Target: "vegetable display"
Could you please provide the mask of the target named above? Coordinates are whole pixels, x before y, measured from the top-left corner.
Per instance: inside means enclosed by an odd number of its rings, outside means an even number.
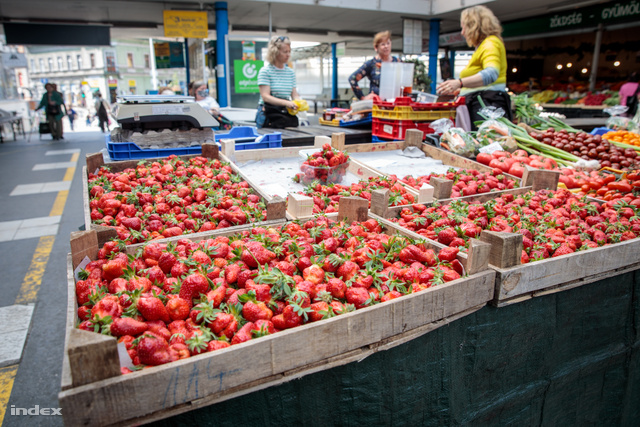
[[[397,298],[460,278],[463,270],[456,258],[457,248],[444,248],[438,254],[420,243],[404,237],[383,234],[379,223],[371,219],[361,223],[345,224],[321,216],[304,223],[291,222],[276,228],[257,227],[233,237],[212,237],[196,242],[186,239],[171,243],[149,242],[134,255],[127,255],[117,242],[107,242],[98,254],[98,259],[85,266],[75,287],[81,329],[115,336],[124,344],[136,368],[159,365],[223,348]],[[122,368],[124,374],[132,371]]]
[[[260,221],[266,218],[265,205],[250,187],[228,164],[198,156],[187,160],[172,156],[165,159],[154,161],[142,161],[134,168],[125,169],[121,172],[111,172],[108,166],[103,166],[95,173],[89,173],[88,184],[90,196],[90,212],[92,223],[115,228],[119,239],[129,244],[190,233],[206,231]]]
[[[632,148],[628,148],[624,149],[604,139],[599,135],[591,135],[584,132],[572,133],[565,130],[556,131],[548,129],[543,132],[536,132],[531,134],[532,137],[541,142],[548,145],[567,152],[586,160],[598,160],[602,167],[609,167],[620,170],[628,170],[640,168],[640,160],[636,151]]]
[[[517,233],[522,234],[524,243],[521,259],[522,264],[636,238],[640,232],[640,210],[637,205],[627,203],[623,200],[614,200],[602,204],[587,201],[584,197],[577,196],[565,189],[555,191],[543,190],[520,195],[504,194],[483,204],[460,201],[453,201],[448,205],[428,207],[418,204],[402,209],[398,217],[391,220],[402,226],[419,234],[448,246],[465,251],[470,238],[477,238],[483,230]]]
[[[537,169],[545,169],[550,170],[557,169],[558,165],[555,160],[550,158],[533,154],[529,155],[526,151],[520,149],[512,153],[501,151],[496,151],[490,154],[484,153],[477,154],[476,161],[490,167],[520,178],[522,177],[526,166],[530,166]]]

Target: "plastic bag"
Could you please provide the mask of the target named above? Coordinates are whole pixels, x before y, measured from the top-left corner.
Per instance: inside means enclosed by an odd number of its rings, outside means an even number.
[[[502,151],[514,152],[518,147],[516,142],[507,126],[497,120],[504,116],[504,110],[498,107],[490,106],[480,109],[479,114],[488,118],[479,126],[475,136],[480,147],[487,147],[497,143]]]
[[[307,101],[303,99],[296,99],[292,101],[297,105],[297,109],[292,109],[288,107],[287,108],[288,113],[291,115],[296,115],[298,112],[303,111],[308,111],[309,107]]]
[[[466,157],[473,157],[478,147],[477,141],[468,133],[464,129],[453,127],[453,122],[448,119],[440,119],[431,123],[431,128],[437,133],[441,133],[440,146],[456,154]]]
[[[607,108],[602,111],[612,116],[607,120],[606,125],[607,128],[615,130],[627,130],[632,132],[636,132],[639,128],[638,124],[631,119],[626,117],[620,116],[625,113],[629,109],[625,106],[619,105]]]

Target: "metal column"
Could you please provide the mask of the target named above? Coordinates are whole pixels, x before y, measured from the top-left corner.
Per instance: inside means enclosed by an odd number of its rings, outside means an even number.
[[[332,99],[338,99],[338,65],[337,50],[337,46],[336,42],[331,44],[332,60]]]
[[[216,69],[217,81],[217,88],[218,102],[221,107],[225,107],[229,106],[229,100],[227,88],[227,77],[229,74],[229,70],[226,70],[227,44],[227,38],[229,25],[228,18],[227,2],[215,2],[216,34],[216,55],[217,65]]]
[[[591,67],[592,67],[589,79],[589,91],[594,92],[595,88],[597,76],[597,71],[599,63],[599,58],[600,54],[602,37],[603,31],[603,25],[599,23],[598,29],[596,33],[596,37]]]
[[[430,22],[429,50],[429,76],[431,80],[431,93],[435,94],[437,81],[438,54],[439,46],[440,19],[431,19]]]

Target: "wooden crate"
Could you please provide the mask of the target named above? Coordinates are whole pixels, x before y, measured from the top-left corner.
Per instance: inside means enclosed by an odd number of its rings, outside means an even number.
[[[280,197],[271,197],[263,192],[261,188],[249,180],[236,165],[225,156],[220,153],[216,144],[202,144],[202,154],[186,156],[179,156],[183,159],[187,159],[198,156],[202,156],[211,159],[218,159],[221,161],[229,163],[231,168],[243,178],[264,202],[266,206],[267,217],[265,221],[254,223],[255,225],[262,224],[268,225],[274,222],[280,222],[286,218],[286,200]],[[102,153],[94,153],[86,156],[86,165],[83,169],[83,191],[84,213],[85,229],[88,230],[92,229],[97,231],[99,236],[99,242],[104,243],[105,240],[116,238],[116,233],[113,228],[92,223],[91,218],[90,199],[88,185],[88,177],[89,171],[95,172],[99,168],[105,164]],[[126,161],[111,162],[107,164],[113,172],[119,172],[129,168],[134,168],[141,160],[130,160]],[[147,159],[144,161],[156,161],[160,159]],[[233,227],[229,229],[240,229],[244,226],[238,226],[241,228]]]
[[[73,269],[84,255],[95,258],[98,250],[96,230],[72,235],[72,253],[68,257],[68,313],[62,381],[62,391],[58,394],[65,425],[132,425],[165,418],[283,383],[310,374],[359,360],[373,353],[395,347],[478,310],[493,298],[495,272],[487,268],[457,280],[397,299],[319,322],[309,324],[224,349],[125,375],[120,375],[115,338],[75,329],[76,314],[75,286]],[[366,199],[346,198],[337,215],[348,220],[364,220],[369,218]],[[488,256],[488,245],[479,244],[478,255]],[[386,232],[408,234],[388,224]]]

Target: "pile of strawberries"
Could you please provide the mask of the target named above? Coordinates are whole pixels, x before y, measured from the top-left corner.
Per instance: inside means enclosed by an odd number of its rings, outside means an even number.
[[[470,238],[477,238],[483,230],[518,233],[523,234],[524,248],[521,255],[521,263],[526,263],[637,238],[640,232],[640,208],[623,200],[614,200],[601,204],[589,201],[565,189],[554,191],[542,190],[517,196],[506,194],[482,204],[475,202],[454,201],[447,205],[430,207],[418,204],[402,210],[397,218],[391,219],[400,225],[445,245],[459,248],[464,252]]]
[[[390,193],[389,206],[397,206],[410,204],[415,201],[413,194],[409,193],[406,189],[399,181],[395,175],[391,175],[387,177],[372,177],[347,186],[338,184],[330,184],[324,185],[318,182],[314,182],[305,188],[303,194],[313,198],[314,204],[313,213],[329,213],[338,212],[338,206],[340,198],[344,196],[349,197],[354,195],[371,201],[371,191],[378,189],[389,189]]]
[[[208,231],[262,220],[266,218],[265,205],[246,182],[227,164],[199,156],[186,160],[171,156],[163,160],[141,162],[135,167],[112,173],[108,166],[103,166],[95,173],[89,173],[88,180],[92,223],[115,228],[119,239],[130,244],[196,232]]]
[[[455,198],[504,190],[518,187],[518,184],[513,180],[507,178],[501,169],[495,169],[490,172],[481,173],[475,170],[458,170],[451,168],[444,174],[437,174],[433,173],[416,177],[409,175],[405,176],[401,181],[414,188],[419,189],[424,184],[429,184],[432,177],[447,179],[453,181],[451,198]]]
[[[332,148],[330,144],[324,143],[321,150],[312,153],[300,166],[301,173],[297,173],[293,178],[294,182],[298,182],[308,186],[314,181],[318,181],[323,184],[341,182],[346,174],[349,164],[349,158],[348,154]]]
[[[443,248],[439,254],[407,238],[382,234],[381,226],[374,220],[350,224],[332,221],[324,216],[302,224],[291,222],[276,228],[256,228],[233,237],[213,237],[196,242],[186,239],[171,243],[149,242],[134,255],[127,255],[121,243],[107,242],[99,252],[98,259],[85,266],[75,287],[78,306],[79,328],[114,336],[125,344],[135,367],[159,365],[243,342],[387,301],[459,278],[464,271],[456,258],[459,248]],[[123,374],[131,371],[123,368]]]

